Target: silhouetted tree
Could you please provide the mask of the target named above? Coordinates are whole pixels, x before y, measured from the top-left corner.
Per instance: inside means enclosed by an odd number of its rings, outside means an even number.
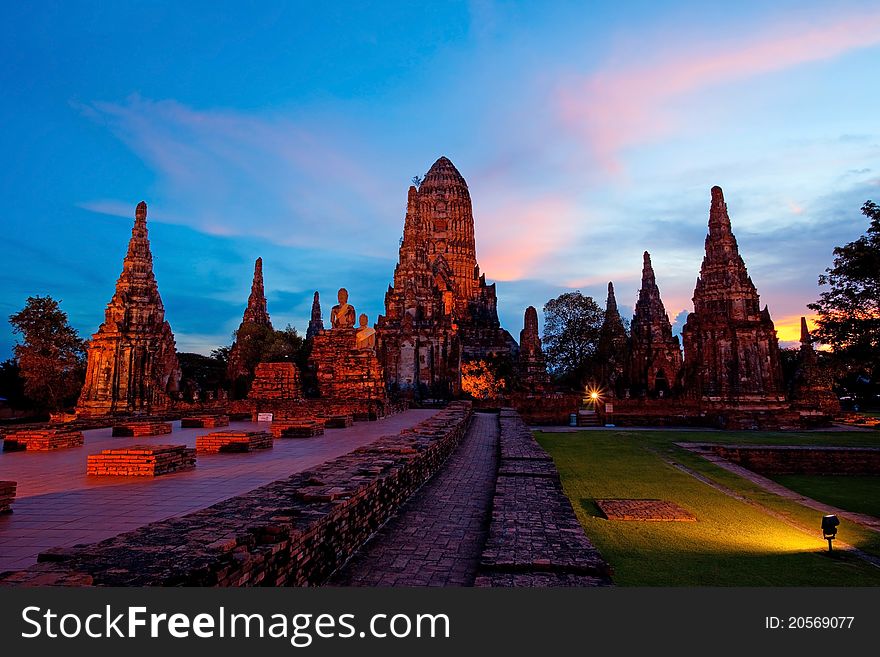
[[[814,338],[819,342],[829,345],[845,377],[876,380],[880,374],[880,206],[868,200],[861,208],[861,212],[870,221],[866,233],[856,240],[834,250],[833,266],[819,277],[819,285],[830,288],[821,293],[819,300],[808,306],[818,313]]]
[[[591,298],[576,291],[563,294],[547,302],[544,307],[544,326],[543,343],[549,371],[562,383],[578,388],[590,377],[605,311]]]
[[[33,296],[28,298],[23,309],[8,318],[14,333],[21,336],[21,342],[14,346],[14,355],[24,382],[24,394],[40,407],[49,410],[56,410],[74,402],[82,386],[85,370],[85,344],[74,328],[69,325],[67,314],[61,310],[58,302],[49,296]]]

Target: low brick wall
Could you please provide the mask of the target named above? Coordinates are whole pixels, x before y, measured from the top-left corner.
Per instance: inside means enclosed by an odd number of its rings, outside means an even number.
[[[200,436],[196,440],[196,450],[200,453],[240,453],[272,448],[274,444],[272,435],[268,432],[258,431],[242,431],[226,430]]]
[[[17,482],[13,481],[0,481],[0,514],[9,513],[12,511],[12,505],[16,496]]]
[[[411,429],[394,436],[388,436],[307,472],[299,473],[186,516],[167,519],[89,546],[53,550],[41,555],[38,564],[26,570],[0,576],[0,585],[185,586],[321,585],[423,484],[439,470],[465,434],[472,414],[470,403],[457,402]]]
[[[4,451],[18,451],[22,450],[33,451],[45,451],[82,446],[84,442],[83,432],[60,429],[42,428],[44,429],[34,429],[12,432],[6,435],[3,445]]]
[[[276,420],[271,423],[270,428],[271,434],[276,438],[302,438],[318,436],[324,434],[324,421],[316,418],[302,418],[304,419],[284,420]]]
[[[168,434],[172,433],[172,425],[170,422],[152,421],[147,422],[130,422],[113,425],[112,436],[117,437],[142,437]]]
[[[181,419],[181,428],[215,428],[227,426],[229,425],[230,420],[228,415],[214,415],[210,416],[201,416],[185,417]]]
[[[610,585],[610,568],[586,536],[561,485],[555,465],[547,453],[536,441],[521,417],[511,409],[502,409],[500,416],[500,459],[488,539],[483,551],[476,586],[595,586]]]
[[[94,476],[159,476],[194,469],[196,464],[196,450],[182,445],[135,445],[125,448],[109,449],[87,456],[87,474]]]
[[[710,449],[723,458],[760,474],[771,475],[775,474],[860,475],[880,475],[880,448],[856,447],[717,445],[705,445],[704,448]]]

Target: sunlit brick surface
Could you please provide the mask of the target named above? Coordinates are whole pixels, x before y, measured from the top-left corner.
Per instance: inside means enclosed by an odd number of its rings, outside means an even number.
[[[234,455],[221,454],[199,456],[196,470],[156,478],[114,477],[88,477],[86,473],[87,455],[125,446],[125,440],[111,437],[110,428],[85,431],[85,447],[49,452],[0,452],[0,480],[18,481],[18,494],[13,513],[0,517],[0,571],[27,567],[34,562],[38,553],[49,548],[101,540],[155,521],[192,512],[286,476],[315,466],[372,442],[381,436],[396,433],[434,414],[436,410],[409,410],[375,422],[359,423],[348,429],[328,429],[323,437],[275,441],[274,449]],[[175,422],[172,436],[138,437],[137,444],[165,444],[170,442],[195,447],[197,436],[206,434],[204,429],[182,429]],[[229,429],[268,431],[268,423],[232,422]]]

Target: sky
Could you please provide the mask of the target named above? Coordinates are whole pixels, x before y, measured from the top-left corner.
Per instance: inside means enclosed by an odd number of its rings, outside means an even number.
[[[3,3],[0,14],[0,147],[5,156],[0,175],[0,318],[20,310],[29,295],[52,295],[84,338],[96,332],[120,272],[137,202],[146,201],[156,277],[179,350],[205,353],[232,340],[247,301],[255,258],[261,256],[272,323],[306,330],[313,290],[321,293],[326,321],[338,287],[348,287],[351,303],[375,322],[396,263],[410,180],[445,154],[467,179],[474,205],[478,262],[489,280],[497,283],[501,324],[518,336],[525,306],[541,308],[547,300],[575,288],[604,304],[607,282],[613,280],[623,316],[631,314],[640,283],[642,251],[650,251],[664,303],[676,329],[684,324],[703,254],[711,186],[722,185],[744,260],[784,344],[797,338],[799,318],[818,295],[817,276],[831,263],[833,247],[858,238],[868,225],[858,210],[867,199],[880,200],[880,84],[880,6],[875,2],[521,2],[199,3],[77,2]],[[0,360],[10,356],[14,337],[7,322],[0,322]]]

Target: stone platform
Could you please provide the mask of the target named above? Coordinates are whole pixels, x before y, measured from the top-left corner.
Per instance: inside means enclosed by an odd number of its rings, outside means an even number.
[[[233,453],[248,452],[263,449],[273,448],[273,438],[270,433],[262,431],[237,431],[227,430],[200,436],[196,439],[196,451],[207,453]]]
[[[273,421],[270,427],[271,434],[276,438],[304,438],[317,436],[323,434],[325,426],[322,420],[314,418],[301,418],[303,419],[280,420]]]
[[[84,442],[83,432],[61,429],[43,428],[9,432],[5,437],[3,447],[4,451],[48,451],[58,449],[82,446]]]
[[[87,466],[87,474],[94,476],[157,476],[194,469],[196,462],[196,450],[188,448],[184,445],[135,445],[130,447],[102,450],[100,454],[88,455]]]
[[[675,503],[663,500],[651,499],[597,499],[595,502],[606,519],[622,521],[678,522],[696,522],[696,518],[693,514]]]
[[[171,422],[152,421],[147,422],[128,422],[113,426],[112,433],[113,437],[142,437],[169,434],[172,433],[172,426]]]
[[[335,415],[324,418],[324,424],[325,428],[344,428],[351,427],[354,422],[354,417],[351,415]]]
[[[229,416],[225,415],[217,415],[215,416],[203,416],[185,417],[181,419],[181,428],[215,428],[228,426],[230,421]]]
[[[502,409],[500,417],[500,460],[488,537],[482,554],[476,586],[538,586],[542,587],[603,586],[611,584],[611,569],[584,533],[563,490],[555,466],[547,453],[537,442],[520,416],[511,409]]]
[[[0,481],[0,514],[11,513],[12,509],[12,505],[16,496],[17,483],[14,481]]]
[[[139,586],[236,586],[277,585],[300,586],[321,584],[398,509],[403,502],[438,472],[465,434],[471,418],[470,404],[458,403],[439,413],[447,430],[437,433],[437,422],[431,421],[428,434],[417,430],[382,438],[308,471],[287,475],[264,486],[186,515],[178,515],[96,543],[43,551],[36,565],[0,576],[0,585],[23,586],[48,585]]]

